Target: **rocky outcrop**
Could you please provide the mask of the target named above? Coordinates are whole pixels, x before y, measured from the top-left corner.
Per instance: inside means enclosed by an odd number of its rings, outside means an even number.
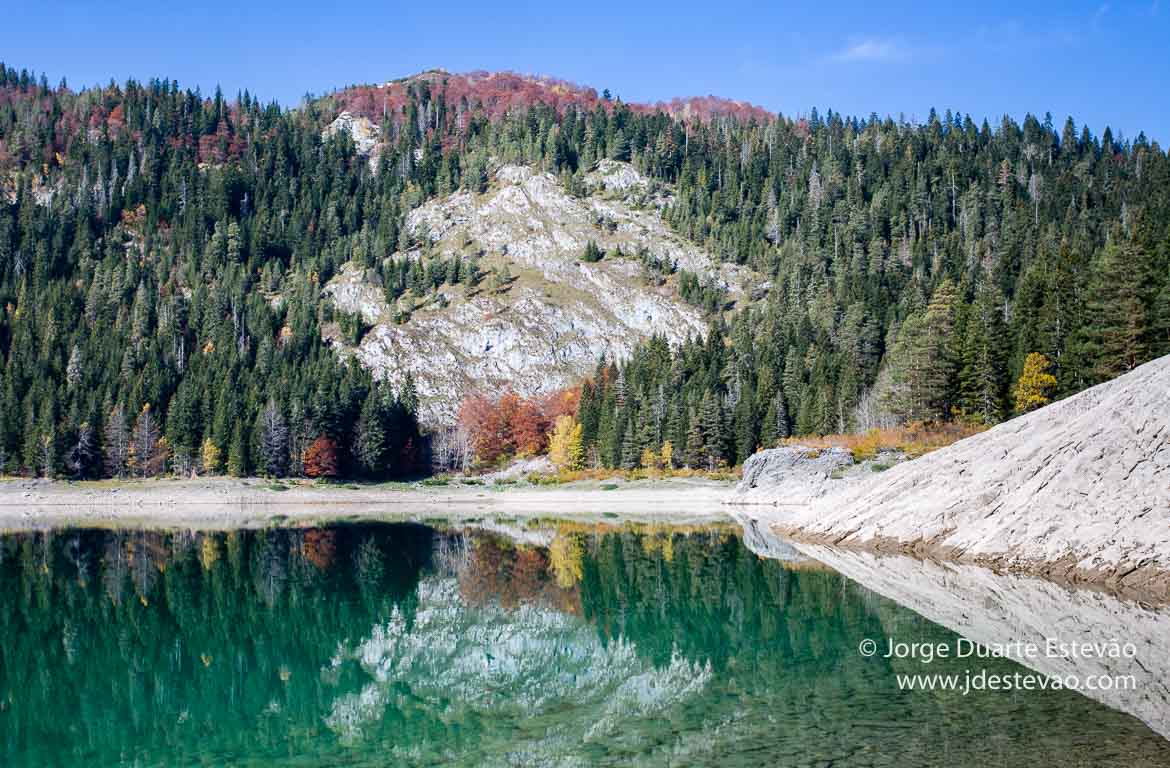
[[[753,455],[744,463],[742,480],[737,486],[731,501],[743,503],[805,504],[834,490],[844,471],[855,464],[850,451],[840,448],[818,450],[803,446],[786,446],[760,451]]]
[[[901,451],[883,450],[871,458],[856,462],[850,451],[836,447],[821,449],[797,445],[791,445],[757,452],[744,463],[742,480],[726,503],[731,504],[794,506],[806,505],[814,500],[841,490],[854,482],[886,469],[906,459]]]
[[[1102,581],[1170,598],[1170,357],[1163,357],[1118,378],[949,446],[818,498],[799,508],[779,510],[769,516],[780,530],[798,538],[854,547],[914,550],[928,554],[1075,580]]]
[[[322,140],[328,140],[339,134],[348,134],[352,140],[357,153],[368,158],[372,170],[376,168],[382,147],[381,138],[381,129],[365,116],[356,115],[344,110],[339,116],[322,131]]]
[[[644,177],[628,164],[604,161],[584,179],[589,193],[582,198],[568,194],[553,175],[513,165],[499,168],[485,194],[464,191],[425,203],[407,216],[406,227],[431,255],[477,257],[482,270],[507,267],[513,282],[501,287],[446,286],[425,306],[413,308],[408,323],[395,322],[400,307],[390,307],[371,273],[349,264],[324,289],[341,310],[360,313],[372,328],[356,347],[337,346],[380,376],[397,384],[411,371],[420,394],[424,420],[432,424],[452,421],[461,398],[473,390],[497,392],[508,386],[528,396],[572,384],[594,367],[601,355],[620,359],[652,334],[663,334],[672,344],[706,332],[701,313],[678,298],[674,275],[660,283],[646,278],[636,253],[646,252],[663,264],[688,270],[738,296],[751,274],[733,265],[721,265],[703,250],[673,233],[661,218],[662,209],[672,201],[668,190]],[[590,240],[613,254],[596,263],[583,263],[579,258]],[[399,258],[421,258],[422,247],[394,255]]]

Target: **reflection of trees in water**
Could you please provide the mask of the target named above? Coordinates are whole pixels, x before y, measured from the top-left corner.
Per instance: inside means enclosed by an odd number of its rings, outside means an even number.
[[[417,526],[354,527],[321,537],[298,531],[188,533],[78,531],[0,537],[0,698],[11,697],[0,723],[6,765],[59,763],[71,749],[85,749],[86,763],[166,762],[176,755],[203,749],[249,751],[313,743],[322,705],[355,681],[323,681],[319,671],[343,639],[372,625],[401,604],[409,615],[413,588],[429,556],[430,530]],[[257,729],[255,724],[280,712],[281,723]]]
[[[442,576],[454,576],[459,574],[470,564],[471,556],[471,550],[468,537],[463,530],[445,531],[435,530],[432,560],[436,572]]]
[[[554,576],[547,550],[527,545],[517,545],[501,535],[481,534],[474,537],[467,566],[457,573],[460,595],[470,605],[482,605],[495,602],[505,608],[514,608],[521,604],[534,604],[574,614],[580,614],[580,597],[575,587],[562,587]]]

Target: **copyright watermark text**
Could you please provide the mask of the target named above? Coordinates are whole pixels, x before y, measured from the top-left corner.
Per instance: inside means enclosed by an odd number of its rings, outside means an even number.
[[[1113,639],[1097,642],[1072,642],[1053,637],[1045,638],[1042,642],[1028,641],[1013,641],[1006,643],[978,643],[960,636],[953,642],[910,642],[889,638],[880,642],[871,638],[865,638],[859,643],[858,650],[862,656],[904,660],[909,659],[928,664],[938,659],[957,659],[974,658],[979,659],[1004,658],[1022,661],[1041,659],[1135,659],[1138,648],[1132,643]]]

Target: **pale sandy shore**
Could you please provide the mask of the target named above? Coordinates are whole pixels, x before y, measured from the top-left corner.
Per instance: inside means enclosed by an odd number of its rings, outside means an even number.
[[[0,481],[0,530],[13,531],[64,527],[229,528],[299,525],[364,520],[468,519],[488,515],[600,518],[619,516],[624,519],[678,521],[727,518],[727,510],[720,505],[732,488],[732,483],[693,479],[648,480],[616,483],[587,481],[552,487],[471,485],[425,486],[417,484],[326,484],[219,478],[70,482],[20,479]]]

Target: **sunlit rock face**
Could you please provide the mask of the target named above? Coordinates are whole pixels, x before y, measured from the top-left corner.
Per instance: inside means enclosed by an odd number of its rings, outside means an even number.
[[[493,602],[472,607],[461,598],[457,579],[434,577],[419,583],[417,610],[409,617],[397,609],[386,624],[375,626],[365,640],[340,649],[324,675],[336,675],[346,664],[357,664],[370,681],[358,692],[337,698],[325,723],[344,740],[357,741],[381,719],[388,705],[403,698],[443,718],[469,719],[499,715],[531,717],[559,713],[556,741],[574,745],[609,736],[628,719],[651,717],[672,709],[701,693],[711,676],[710,664],[689,661],[676,653],[666,665],[657,667],[639,656],[633,643],[620,639],[603,644],[595,627],[576,616],[528,603],[509,610]],[[550,746],[543,737],[528,744],[521,739],[513,748],[519,753],[538,754]],[[580,713],[570,719],[562,715],[570,707]]]
[[[887,542],[926,547],[934,554],[1003,567],[1111,583],[1165,600],[1170,598],[1170,356],[1161,357],[1112,380],[865,479],[774,517],[782,530],[803,537],[856,546]]]
[[[371,169],[376,168],[383,144],[380,142],[381,132],[379,127],[366,117],[353,114],[344,110],[339,116],[322,131],[322,140],[328,140],[339,134],[348,134],[353,142],[354,147],[358,154],[368,158]]]
[[[352,348],[335,339],[342,354],[353,355],[378,376],[399,384],[410,370],[419,392],[425,422],[451,422],[462,396],[476,389],[495,393],[512,386],[523,395],[541,394],[575,382],[595,366],[599,357],[621,358],[654,333],[674,343],[706,333],[702,313],[679,298],[677,274],[648,279],[638,254],[643,252],[663,265],[696,274],[703,283],[721,286],[734,298],[758,282],[742,267],[720,264],[712,255],[671,231],[661,216],[673,199],[668,188],[639,174],[631,165],[606,160],[584,178],[585,195],[570,195],[554,175],[511,164],[499,167],[483,195],[464,190],[423,204],[407,215],[406,228],[431,256],[477,258],[482,271],[506,268],[513,281],[505,287],[493,286],[487,277],[476,290],[446,285],[404,323],[394,322],[405,301],[390,307],[373,272],[350,263],[324,289],[341,311],[360,314],[373,328]],[[587,244],[592,241],[611,254],[595,264],[580,261]],[[423,248],[395,254],[396,258],[421,258]]]

